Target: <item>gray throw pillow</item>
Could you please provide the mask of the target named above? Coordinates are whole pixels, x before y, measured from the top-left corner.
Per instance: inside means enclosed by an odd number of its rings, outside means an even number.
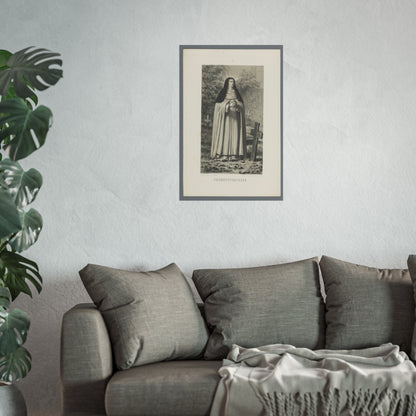
[[[349,263],[329,257],[323,255],[320,264],[326,295],[326,348],[335,349],[344,349],[363,348],[375,346],[389,342],[399,346],[405,352],[409,355],[414,322],[414,303],[412,285],[408,269],[380,269]]]
[[[314,349],[324,347],[324,306],[319,287],[319,270],[317,258],[297,262],[263,267],[232,269],[217,269],[195,270],[193,274],[193,280],[204,303],[206,321],[213,329],[208,342],[204,357],[209,360],[225,358],[233,343],[247,348],[276,343],[290,344],[300,347],[306,347]]]
[[[407,262],[411,278],[413,285],[413,294],[415,302],[416,304],[416,255],[409,255],[408,260]],[[415,322],[413,332],[413,336],[412,341],[410,355],[413,360],[416,361],[416,320]],[[416,316],[416,310],[415,308],[414,316]]]
[[[207,329],[186,279],[180,270],[174,263],[156,271],[146,272],[135,272],[119,270],[102,266],[89,264],[79,272],[86,289],[103,316],[109,332],[117,367],[124,370],[131,367],[165,360],[197,358],[201,356],[208,339]]]

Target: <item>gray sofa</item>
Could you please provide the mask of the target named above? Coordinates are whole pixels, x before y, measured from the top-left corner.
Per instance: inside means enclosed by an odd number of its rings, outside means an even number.
[[[80,304],[66,312],[63,318],[61,341],[61,386],[62,416],[135,416],[140,415],[177,416],[201,416],[209,414],[211,403],[219,378],[217,373],[222,361],[193,360],[167,361],[136,367],[126,370],[117,371],[113,363],[112,347],[106,325],[101,314],[94,304]]]
[[[248,347],[280,343],[315,349],[336,349],[363,348],[389,342],[397,345],[415,360],[416,356],[416,341],[413,337],[415,320],[415,306],[412,279],[416,287],[416,256],[412,257],[412,277],[408,270],[370,268],[323,256],[319,263],[323,285],[319,285],[319,268],[317,258],[287,264],[254,268],[195,270],[193,281],[204,303],[198,308],[179,269],[174,264],[155,272],[128,272],[91,265],[81,271],[81,278],[95,304],[79,304],[64,314],[61,338],[61,382],[62,416],[208,416],[219,379],[218,371],[232,344]],[[200,338],[191,355],[184,347]],[[154,359],[160,348],[163,354]]]

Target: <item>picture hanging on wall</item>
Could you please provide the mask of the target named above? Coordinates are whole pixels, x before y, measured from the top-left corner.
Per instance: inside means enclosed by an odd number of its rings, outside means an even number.
[[[283,200],[282,116],[282,45],[233,46],[180,45],[180,200]]]

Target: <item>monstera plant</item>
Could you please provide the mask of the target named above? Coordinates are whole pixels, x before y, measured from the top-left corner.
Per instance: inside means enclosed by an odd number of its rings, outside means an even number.
[[[14,53],[0,49],[0,235],[0,382],[11,383],[26,376],[31,367],[31,355],[23,345],[26,340],[30,324],[29,315],[17,308],[12,308],[11,304],[21,293],[32,296],[33,287],[39,294],[42,288],[42,280],[37,264],[20,254],[36,242],[42,227],[42,217],[36,209],[26,207],[34,201],[42,184],[42,175],[35,169],[24,170],[19,162],[44,145],[52,120],[52,113],[50,109],[38,103],[37,91],[42,91],[57,83],[62,76],[62,62],[57,54],[44,49],[30,47]]]

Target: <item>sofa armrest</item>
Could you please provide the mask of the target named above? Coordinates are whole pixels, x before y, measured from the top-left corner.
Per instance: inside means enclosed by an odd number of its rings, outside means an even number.
[[[105,415],[105,391],[107,383],[113,372],[113,361],[111,345],[106,326],[101,314],[93,304],[79,304],[64,314],[62,325],[61,340],[61,384],[62,416],[89,415]]]

